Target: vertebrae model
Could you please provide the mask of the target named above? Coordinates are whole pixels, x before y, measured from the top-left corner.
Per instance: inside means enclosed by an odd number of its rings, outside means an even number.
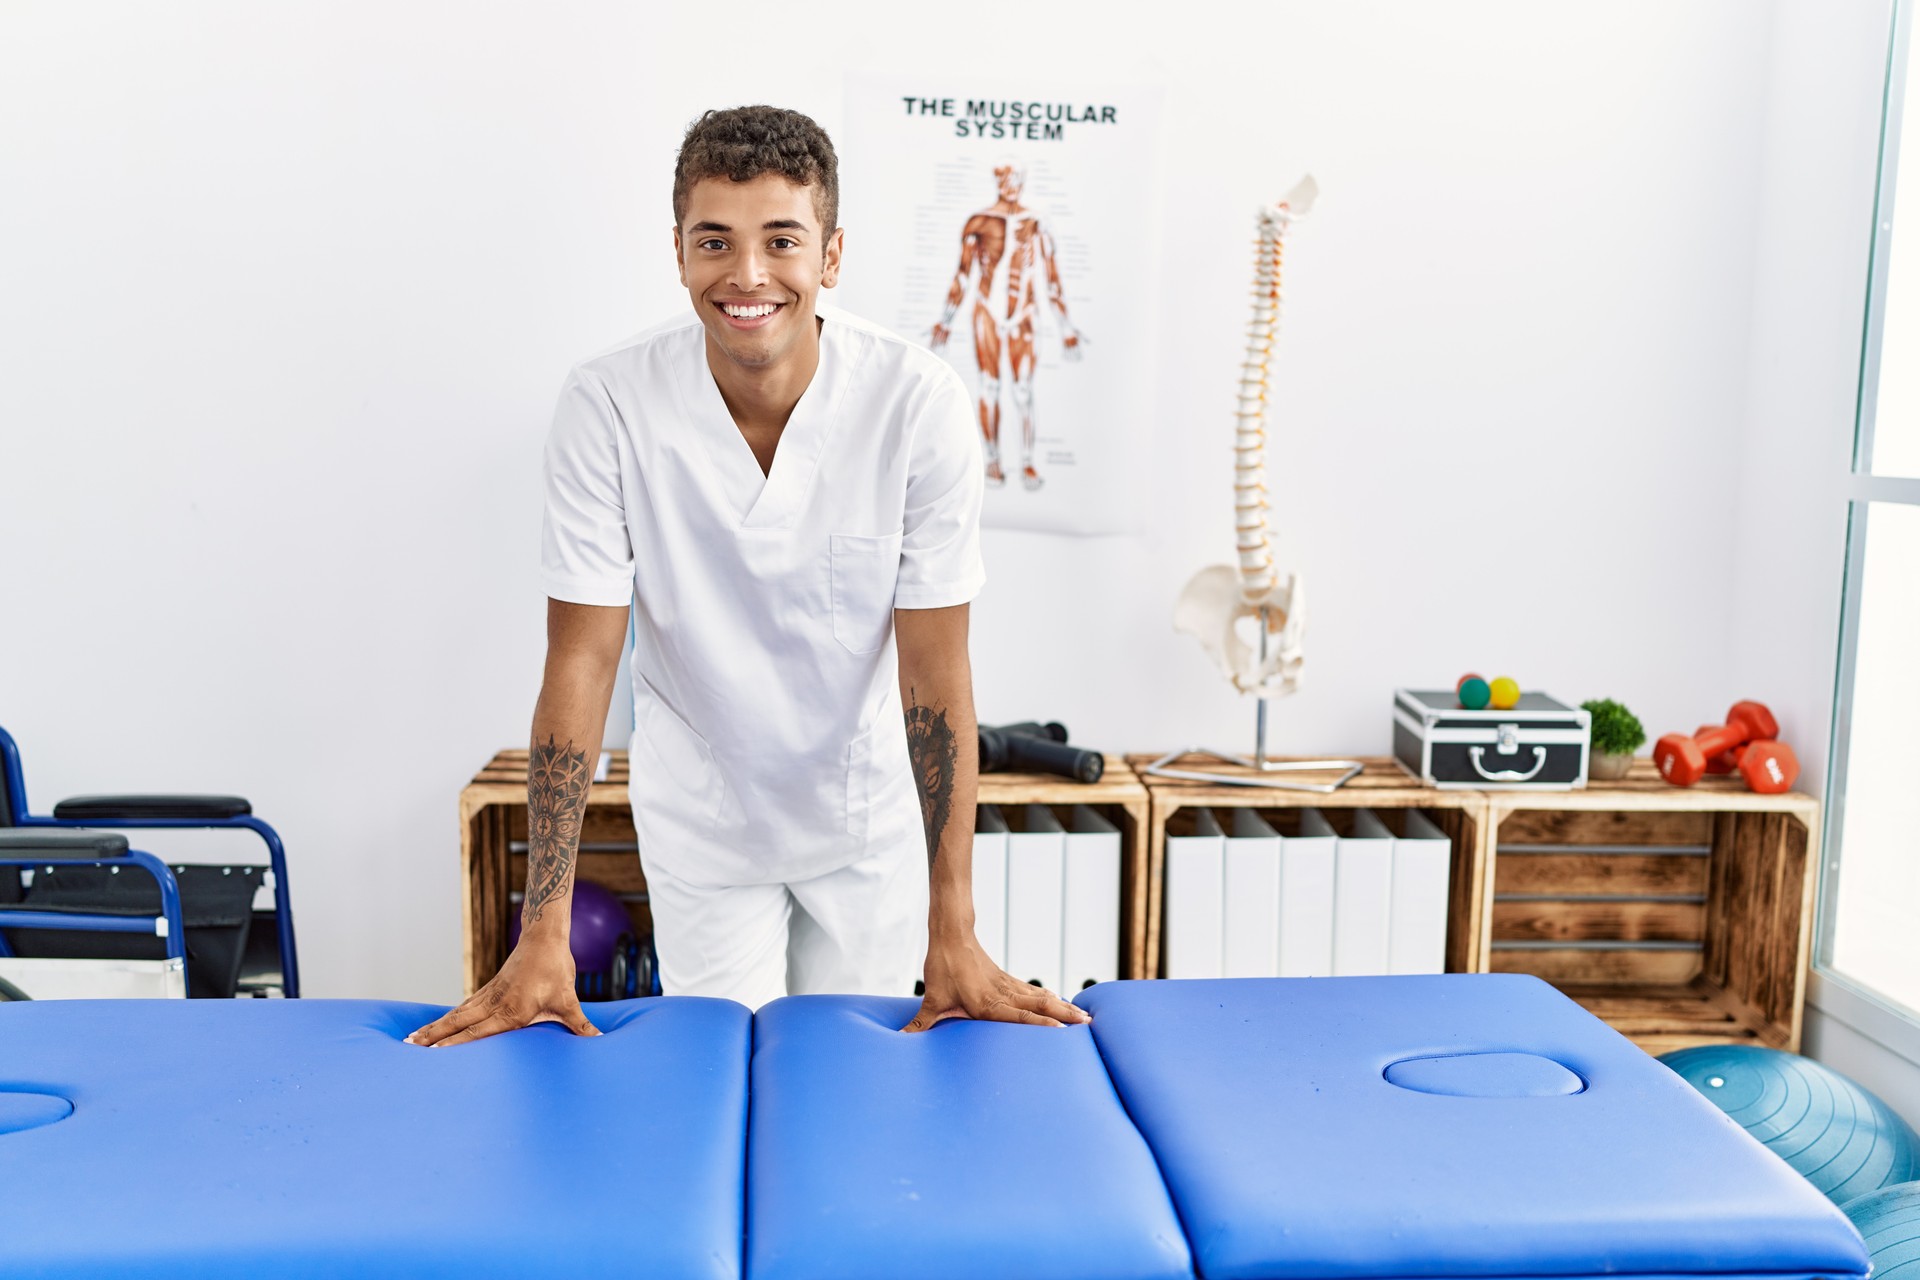
[[[1251,312],[1237,398],[1234,494],[1238,565],[1214,565],[1198,573],[1184,589],[1175,609],[1175,629],[1194,635],[1241,692],[1266,697],[1284,696],[1297,690],[1303,658],[1304,597],[1299,574],[1276,569],[1268,526],[1269,503],[1266,470],[1267,419],[1271,366],[1281,310],[1283,241],[1290,224],[1308,213],[1317,195],[1317,184],[1307,175],[1282,201],[1259,210]],[[1242,619],[1262,619],[1264,642],[1249,643],[1238,628]]]

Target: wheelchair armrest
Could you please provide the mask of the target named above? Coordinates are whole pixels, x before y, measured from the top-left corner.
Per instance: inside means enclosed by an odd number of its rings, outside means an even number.
[[[102,832],[25,827],[21,828],[0,828],[0,860],[91,860],[127,856],[130,843],[124,835]]]
[[[53,808],[53,817],[62,821],[110,822],[115,819],[206,821],[221,821],[252,814],[250,801],[236,796],[196,795],[119,795],[73,797],[58,802]]]

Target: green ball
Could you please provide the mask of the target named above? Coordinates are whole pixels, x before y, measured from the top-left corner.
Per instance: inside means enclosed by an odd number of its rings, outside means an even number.
[[[1458,696],[1461,706],[1470,710],[1481,710],[1487,707],[1491,698],[1491,687],[1487,681],[1478,677],[1470,677],[1462,682],[1458,690]]]

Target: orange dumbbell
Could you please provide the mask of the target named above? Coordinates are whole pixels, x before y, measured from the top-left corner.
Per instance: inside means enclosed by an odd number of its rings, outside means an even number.
[[[1658,739],[1653,754],[1654,762],[1665,780],[1676,786],[1693,786],[1723,754],[1750,742],[1776,739],[1778,732],[1777,721],[1765,705],[1752,701],[1740,701],[1730,709],[1726,724],[1704,729],[1695,735],[1669,734]],[[1746,772],[1744,761],[1735,767]]]
[[[1705,773],[1710,776],[1731,774],[1737,771],[1741,747],[1733,747],[1708,758],[1705,767]],[[1696,740],[1720,727],[1715,725],[1703,725],[1698,728],[1694,736]]]
[[[1738,770],[1753,791],[1764,794],[1780,793],[1791,789],[1800,771],[1797,759],[1790,747],[1776,740],[1758,740],[1739,750]]]

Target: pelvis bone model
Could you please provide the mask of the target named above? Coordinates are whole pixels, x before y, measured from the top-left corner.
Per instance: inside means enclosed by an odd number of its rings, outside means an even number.
[[[1175,629],[1195,636],[1240,692],[1267,698],[1295,693],[1303,664],[1304,596],[1299,573],[1276,570],[1269,534],[1265,451],[1271,363],[1280,317],[1283,240],[1290,224],[1308,213],[1317,195],[1317,184],[1307,175],[1278,203],[1262,208],[1257,215],[1257,244],[1246,352],[1239,383],[1235,444],[1235,516],[1238,564],[1204,568],[1184,588],[1174,610]]]

